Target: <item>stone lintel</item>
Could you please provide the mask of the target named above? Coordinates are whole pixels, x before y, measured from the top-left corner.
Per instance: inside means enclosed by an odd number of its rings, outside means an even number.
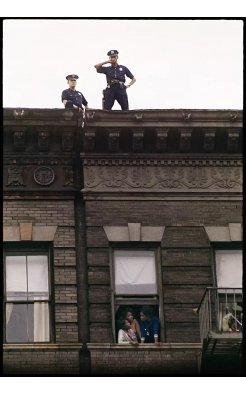
[[[107,226],[106,226],[103,227],[109,241],[113,242],[114,241],[128,241],[130,240],[129,237],[128,227]]]
[[[214,226],[206,226],[204,227],[210,241],[213,242],[230,242],[231,240],[230,235],[229,228],[225,226],[226,227]]]
[[[141,241],[147,241],[160,242],[162,239],[164,233],[165,227],[153,227],[149,226],[147,227],[143,226],[142,228],[141,226]]]
[[[20,230],[19,226],[3,226],[3,240],[4,242],[9,241],[20,241]]]
[[[242,241],[242,228],[240,223],[229,223],[229,231],[230,233],[231,241]]]
[[[33,226],[33,235],[32,240],[35,241],[53,241],[54,239],[57,228],[57,226]]]

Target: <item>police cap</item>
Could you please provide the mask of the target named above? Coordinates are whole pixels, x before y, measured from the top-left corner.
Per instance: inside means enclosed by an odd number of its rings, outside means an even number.
[[[73,74],[66,76],[66,78],[67,80],[72,79],[76,79],[76,80],[80,77],[78,75]]]
[[[106,54],[109,56],[114,56],[119,54],[120,53],[116,50],[111,50]]]

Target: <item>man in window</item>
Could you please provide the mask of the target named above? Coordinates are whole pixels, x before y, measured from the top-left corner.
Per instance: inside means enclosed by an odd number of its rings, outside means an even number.
[[[159,320],[157,316],[153,316],[153,310],[151,306],[144,306],[141,308],[140,315],[141,323],[140,321],[141,337],[141,343],[154,343],[154,344],[159,346],[161,344],[158,340],[159,326]]]

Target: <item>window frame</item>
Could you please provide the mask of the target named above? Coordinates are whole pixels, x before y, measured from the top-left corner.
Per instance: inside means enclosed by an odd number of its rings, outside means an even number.
[[[3,249],[3,325],[3,344],[36,344],[55,343],[55,312],[54,305],[55,307],[54,286],[54,276],[53,253],[53,242],[27,242],[24,241],[20,242],[4,242]],[[49,296],[48,300],[42,300],[48,303],[49,317],[49,342],[16,342],[12,343],[7,341],[6,336],[6,306],[8,302],[6,298],[6,256],[34,256],[36,255],[46,255],[48,260],[48,284]],[[34,304],[34,301],[24,300],[19,301],[13,301],[12,304]]]
[[[234,250],[239,250],[243,251],[242,241],[234,241],[232,242],[211,242],[212,254],[212,272],[214,287],[218,288],[217,278],[216,263],[216,251],[227,250],[227,251]],[[225,297],[226,293],[227,292],[221,292],[221,293],[217,291],[218,296],[221,298]],[[217,330],[221,331],[219,323],[220,321],[219,316],[218,318],[216,314],[217,325]],[[242,290],[241,294],[239,293],[236,295],[242,295],[242,300],[243,298],[243,284],[242,286]],[[226,302],[218,302],[223,304]],[[226,287],[221,288],[226,290]],[[216,308],[214,305],[215,310],[215,314],[216,312]],[[228,287],[228,289],[230,288],[232,287]],[[243,261],[242,264],[243,266]]]
[[[158,306],[159,311],[160,329],[160,337],[159,341],[165,343],[165,330],[164,309],[163,292],[162,269],[162,263],[161,248],[160,243],[119,242],[115,243],[111,242],[109,248],[109,252],[110,280],[111,302],[112,327],[114,343],[117,343],[117,337],[115,331],[115,317],[117,310],[117,306],[142,305],[153,305]],[[115,292],[115,281],[114,252],[115,250],[136,251],[154,251],[155,258],[156,280],[157,290],[157,294],[149,296],[139,295],[132,296],[128,294],[122,295],[117,296]]]

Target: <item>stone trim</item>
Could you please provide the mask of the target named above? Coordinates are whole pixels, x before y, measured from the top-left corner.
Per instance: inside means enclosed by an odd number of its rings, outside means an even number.
[[[238,241],[242,241],[242,227],[240,223],[230,223],[228,224],[230,225],[221,227],[222,226],[204,226],[204,228],[207,234],[210,241],[213,242],[227,242]]]
[[[32,223],[20,223],[20,226],[3,226],[3,242],[10,241],[53,241],[57,230],[57,226],[32,226]]]
[[[13,343],[14,344],[8,343],[10,344],[3,344],[3,351],[11,351],[20,350],[24,351],[43,350],[48,350],[50,351],[55,350],[76,349],[80,350],[82,347],[82,343],[61,343],[63,344],[55,343],[42,343],[44,344],[36,343],[21,344]]]
[[[165,229],[165,227],[161,227],[143,226],[139,223],[128,223],[128,227],[106,226],[103,227],[109,242],[121,242],[134,241],[157,242],[161,242]]]
[[[137,351],[159,351],[163,350],[167,351],[168,350],[179,351],[184,349],[187,350],[202,350],[202,345],[199,343],[165,343],[159,346],[158,347],[153,344],[140,344],[136,347],[133,346],[133,345],[109,343],[87,343],[87,347],[90,351],[93,350],[102,350],[106,349],[115,350],[123,350],[121,351],[132,349],[130,350]]]

